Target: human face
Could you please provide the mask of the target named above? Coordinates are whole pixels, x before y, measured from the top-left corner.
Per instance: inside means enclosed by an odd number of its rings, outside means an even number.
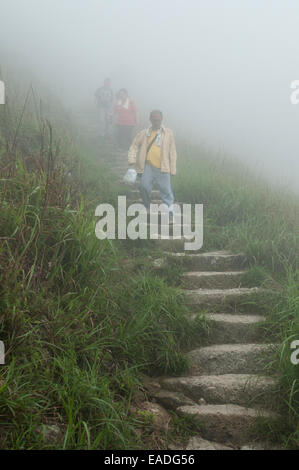
[[[162,117],[160,113],[158,112],[154,112],[156,113],[153,113],[150,119],[152,126],[153,129],[159,129],[161,126],[162,121]]]
[[[128,96],[124,91],[120,91],[119,95],[120,99],[124,101],[127,97]]]

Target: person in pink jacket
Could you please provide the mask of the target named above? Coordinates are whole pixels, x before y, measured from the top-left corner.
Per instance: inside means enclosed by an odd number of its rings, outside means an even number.
[[[117,99],[116,103],[114,107],[115,119],[116,130],[117,142],[119,149],[127,152],[131,144],[132,138],[132,133],[133,129],[136,124],[137,115],[137,111],[135,103],[133,99],[129,97],[128,93],[126,89],[121,89],[117,95]]]

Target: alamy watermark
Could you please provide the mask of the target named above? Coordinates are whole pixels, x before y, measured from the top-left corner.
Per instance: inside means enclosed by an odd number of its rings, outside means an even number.
[[[199,250],[203,244],[203,204],[183,204],[182,207],[178,204],[174,204],[171,209],[174,217],[170,225],[169,220],[169,214],[170,210],[166,204],[151,204],[150,211],[147,211],[144,205],[139,203],[133,203],[127,207],[126,200],[126,196],[119,196],[118,201],[117,216],[114,207],[110,204],[101,204],[96,208],[95,215],[101,219],[96,223],[95,231],[97,238],[101,240],[107,239],[149,239],[155,240],[182,239],[186,240],[184,246],[184,250]],[[159,213],[161,218],[161,222],[159,225]],[[172,227],[172,233],[170,236],[170,227]],[[148,225],[148,216],[150,221]]]
[[[0,341],[0,365],[4,365],[5,363],[5,347],[3,341]]]
[[[299,363],[299,340],[295,340],[290,344],[290,348],[296,350],[292,352],[290,360],[293,365],[298,365]]]
[[[293,91],[290,96],[290,99],[291,103],[295,105],[299,103],[299,80],[294,80],[293,82],[292,80],[290,87]]]
[[[0,106],[1,104],[4,105],[5,103],[5,86],[4,82],[0,80]]]

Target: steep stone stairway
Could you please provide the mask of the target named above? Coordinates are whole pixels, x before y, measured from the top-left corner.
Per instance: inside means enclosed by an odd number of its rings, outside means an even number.
[[[193,350],[188,353],[190,368],[188,375],[181,377],[164,377],[160,379],[161,390],[155,396],[156,401],[166,409],[175,410],[178,415],[185,417],[193,417],[201,426],[200,436],[191,438],[187,448],[191,450],[210,449],[266,449],[271,447],[264,443],[254,443],[249,433],[257,419],[275,420],[280,418],[273,410],[273,393],[277,386],[276,379],[266,374],[265,370],[276,345],[271,343],[265,343],[262,338],[262,327],[265,317],[254,310],[254,306],[270,292],[258,287],[251,288],[239,287],[242,278],[248,266],[248,262],[244,254],[235,254],[223,251],[204,253],[186,254],[180,250],[183,245],[179,239],[157,240],[164,255],[153,262],[158,270],[171,263],[178,263],[183,267],[182,282],[185,298],[193,317],[204,310],[209,325],[211,344]],[[115,172],[120,182],[127,169],[127,155],[116,152],[112,157]],[[138,189],[132,186],[130,197],[131,202],[141,202]],[[153,202],[160,202],[158,191],[153,191]],[[247,304],[247,309],[239,308]]]

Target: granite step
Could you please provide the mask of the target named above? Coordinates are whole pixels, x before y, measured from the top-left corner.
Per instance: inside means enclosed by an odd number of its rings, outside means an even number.
[[[128,164],[126,162],[122,162],[117,165],[113,166],[113,171],[118,172],[126,172],[129,168]]]
[[[200,436],[193,436],[189,441],[185,450],[191,450],[189,451],[200,450],[207,450],[211,451],[220,450],[234,450],[234,447],[226,446],[223,444],[218,443],[213,441],[209,441],[204,439]]]
[[[139,223],[139,230],[140,232],[144,230],[148,235],[148,238],[157,239],[163,248],[165,245],[164,240],[165,242],[165,237],[172,236],[176,237],[175,240],[176,245],[175,246],[177,250],[184,245],[183,241],[178,241],[179,240],[191,231],[193,232],[201,229],[195,226],[191,226],[184,224],[182,225],[174,223],[170,219],[168,224],[163,221],[160,216],[159,216],[157,221],[152,219],[152,221],[150,222]],[[189,240],[187,236],[184,240],[184,242]],[[170,249],[173,249],[174,247],[170,245]],[[168,213],[164,215],[168,218]],[[149,215],[148,218],[149,221]]]
[[[263,405],[264,408],[273,407],[274,397],[273,393],[277,390],[278,385],[278,381],[272,377],[254,374],[224,374],[222,375],[205,375],[195,376],[166,378],[160,379],[160,383],[164,391],[164,404],[167,404],[166,394],[166,390],[172,393],[180,394],[179,396],[184,397],[184,400],[177,399],[176,403],[181,403],[185,407],[187,399],[192,400],[197,404],[203,399],[209,404],[224,404],[229,403],[244,406],[249,406],[253,403],[256,405]]]
[[[128,203],[131,204],[143,204],[143,200],[140,198],[127,198]],[[163,204],[163,203],[162,199],[160,199],[156,198],[151,200],[152,204],[159,204],[157,205]]]
[[[210,346],[202,347],[191,351],[187,354],[190,364],[190,375],[212,375],[235,374],[263,374],[273,357],[273,353],[277,350],[277,345],[272,343],[262,344],[252,343],[254,344],[245,344],[217,344]]]
[[[249,433],[259,417],[271,421],[279,420],[279,415],[271,411],[252,408],[248,408],[228,403],[230,404],[204,405],[190,405],[179,407],[176,411],[179,416],[186,417],[191,417],[197,422],[200,427],[200,431],[201,437],[207,440],[215,441],[229,445],[239,445],[246,444],[249,439]]]
[[[241,304],[247,304],[250,302],[256,302],[270,298],[274,293],[268,289],[255,287],[251,288],[242,288],[220,289],[181,289],[186,298],[186,303],[192,311],[201,307],[207,307],[216,306],[225,308],[230,307],[234,307]]]
[[[207,450],[211,451],[218,450],[285,450],[280,447],[274,445],[268,442],[252,442],[244,444],[240,446],[234,445],[227,446],[223,444],[218,443],[214,441],[209,441],[204,439],[200,436],[194,436],[190,438],[190,439],[185,450],[190,450],[194,451],[199,450]],[[178,449],[172,449],[175,450],[180,450]]]
[[[140,195],[140,190],[138,189],[132,189],[131,193],[132,195],[135,199],[138,199]],[[160,191],[158,190],[152,190],[152,198],[155,199],[159,199],[160,195]]]
[[[228,271],[224,272],[202,271],[196,271],[186,272],[182,274],[182,285],[185,289],[208,288],[228,288],[239,287],[241,282],[242,277],[246,271]]]
[[[251,343],[263,341],[264,333],[262,326],[267,318],[261,315],[247,314],[212,313],[208,313],[204,316],[208,321],[209,337],[213,344]]]
[[[194,251],[199,251],[202,247],[202,241],[198,236],[199,240],[195,243],[195,237],[193,236],[181,235],[183,236],[172,235],[168,236],[160,235],[158,232],[155,236],[151,234],[151,240],[153,240],[158,248],[172,252],[179,252],[183,250],[189,250],[189,246],[199,247]]]
[[[179,253],[174,253],[165,251],[163,257],[156,260],[154,264],[158,267],[169,264],[170,265],[175,264],[186,268],[193,269],[197,271],[201,270],[206,271],[225,271],[242,270],[248,266],[248,259],[243,253],[234,254],[227,251],[220,251],[200,253],[187,253],[183,252]]]
[[[155,396],[155,401],[156,401],[161,405],[167,409],[174,410],[180,406],[192,405],[196,405],[197,403],[187,396],[186,396],[181,392],[173,390],[165,390],[161,389]]]

